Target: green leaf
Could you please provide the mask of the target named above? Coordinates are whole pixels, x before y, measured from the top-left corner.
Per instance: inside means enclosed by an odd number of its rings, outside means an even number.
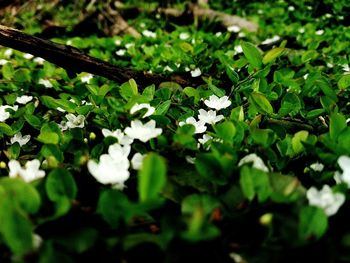
[[[339,89],[345,89],[349,87],[350,85],[350,74],[347,74],[343,76],[339,79],[338,84]]]
[[[171,100],[168,100],[164,102],[157,106],[155,113],[155,115],[165,115],[170,107],[171,103]]]
[[[335,140],[341,132],[343,130],[347,127],[346,119],[345,118],[342,114],[338,113],[333,113],[332,115],[331,113],[330,120],[329,128],[330,138],[334,140]]]
[[[13,135],[13,131],[11,127],[5,123],[4,122],[0,122],[0,134],[4,134],[8,136],[12,136]]]
[[[285,48],[277,47],[270,50],[268,51],[265,55],[262,60],[263,64],[267,64],[274,61],[277,57],[281,56],[286,50]]]
[[[217,136],[222,139],[226,142],[230,144],[234,143],[233,142],[233,139],[236,133],[236,129],[234,125],[231,121],[225,121],[225,122],[218,124],[217,124],[213,127],[215,131]]]
[[[294,93],[286,93],[286,94],[283,98],[281,104],[281,108],[280,108],[278,113],[280,116],[284,116],[288,115],[293,116],[300,112],[301,106],[301,102],[298,96]]]
[[[14,76],[13,77],[16,81],[21,82],[29,82],[31,79],[31,74],[30,70],[25,68],[20,68],[22,69],[19,69],[14,72]]]
[[[14,69],[11,63],[6,63],[6,64],[2,66],[2,73],[4,78],[8,80],[11,80],[13,78],[14,74]]]
[[[241,44],[243,51],[244,54],[250,64],[254,67],[260,69],[262,65],[262,56],[258,49],[252,44],[248,42],[242,42]]]
[[[326,78],[322,77],[315,80],[314,85],[318,86],[323,92],[323,93],[334,101],[337,102],[338,100],[336,92],[333,90],[329,82]]]
[[[24,115],[25,120],[33,127],[37,129],[40,129],[42,125],[40,119],[34,115],[26,115],[28,114]]]
[[[298,154],[302,152],[304,149],[304,147],[302,143],[306,141],[309,135],[309,132],[307,131],[302,130],[294,134],[293,138],[292,139],[292,148],[294,152],[294,154]]]
[[[253,178],[252,178],[249,167],[245,166],[243,166],[240,171],[240,184],[242,191],[247,199],[250,201],[254,200],[255,192]]]
[[[269,147],[275,142],[276,136],[273,130],[269,129],[252,129],[251,131],[251,135],[254,141],[259,144],[267,148],[268,147]]]
[[[64,156],[62,152],[58,146],[59,145],[49,144],[44,144],[42,148],[40,153],[44,156],[44,157],[49,158],[52,156],[54,156],[59,162],[63,162],[64,158]]]
[[[144,158],[142,168],[139,172],[138,177],[138,187],[139,197],[141,202],[152,201],[157,199],[162,189],[165,185],[166,181],[166,169],[167,171],[166,164],[164,158],[160,156],[155,153],[150,153]]]
[[[45,186],[46,190],[48,196],[51,201],[57,201],[63,197],[66,197],[72,200],[76,198],[77,192],[77,187],[74,179],[70,172],[65,169],[59,168],[60,169],[55,169],[50,172],[47,178]]]
[[[272,114],[273,113],[273,109],[270,103],[266,97],[264,96],[266,95],[256,92],[252,92],[249,97],[250,100],[249,100],[257,109],[260,113],[268,114]]]
[[[196,169],[200,175],[216,184],[220,185],[224,185],[227,181],[226,175],[223,172],[223,170],[220,162],[216,156],[214,154],[210,153],[201,153],[196,155],[195,165]]]
[[[58,144],[60,142],[60,138],[59,137],[56,133],[52,132],[41,132],[37,138],[38,140],[39,141],[45,144]]]
[[[120,93],[122,97],[126,100],[128,100],[133,96],[138,94],[138,90],[137,85],[134,79],[131,79],[127,82],[123,83],[120,87]]]
[[[300,213],[299,218],[299,236],[301,240],[307,240],[313,238],[314,238],[318,239],[322,237],[326,231],[328,227],[328,219],[326,215],[322,209],[317,207],[309,206],[305,206],[307,207],[303,207]]]
[[[304,52],[301,59],[303,63],[305,63],[312,60],[316,59],[319,55],[319,53],[315,50],[309,50],[305,52]]]
[[[98,202],[98,206],[97,211],[102,217],[110,226],[114,228],[118,227],[122,219],[127,217],[128,207],[130,210],[130,205],[128,200],[126,196],[119,191],[110,189],[108,190],[104,190],[100,195]]]

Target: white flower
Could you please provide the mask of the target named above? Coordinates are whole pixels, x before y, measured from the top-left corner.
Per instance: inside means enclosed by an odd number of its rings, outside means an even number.
[[[16,102],[20,104],[26,104],[32,100],[33,98],[33,96],[21,95],[23,96],[17,97]]]
[[[179,126],[182,126],[186,124],[190,124],[194,126],[195,128],[195,134],[202,133],[204,133],[206,131],[207,127],[205,126],[205,122],[201,121],[196,121],[194,117],[190,117],[186,119],[184,123],[182,120],[180,123],[179,121]]]
[[[4,122],[6,120],[10,117],[10,112],[6,111],[8,109],[12,109],[13,111],[17,111],[18,107],[17,105],[13,106],[5,105],[1,105],[0,108],[0,122]]]
[[[348,72],[350,72],[350,69],[349,64],[344,64],[342,65],[341,66],[343,71]]]
[[[185,158],[186,162],[190,164],[195,164],[196,157],[192,157],[188,155],[186,155]]]
[[[310,167],[311,169],[317,172],[322,172],[324,168],[324,165],[321,163],[317,162],[310,165]]]
[[[133,114],[142,109],[147,109],[147,112],[143,115],[142,119],[143,118],[150,116],[155,112],[155,108],[151,106],[149,105],[151,104],[146,103],[142,103],[140,104],[136,103],[130,110],[130,114]]]
[[[156,38],[156,33],[148,30],[144,30],[142,33],[144,36],[152,38]]]
[[[269,171],[267,166],[266,166],[261,158],[254,153],[253,153],[244,157],[239,161],[238,166],[241,166],[247,163],[252,163],[252,167],[258,169],[262,171],[267,172]]]
[[[222,34],[222,32],[216,32],[215,35],[216,37],[220,37]]]
[[[288,9],[290,11],[295,11],[295,7],[293,6],[289,6]]]
[[[199,120],[212,125],[224,119],[224,116],[222,115],[216,115],[216,111],[212,110],[206,111],[204,109],[200,109],[199,112],[198,118]]]
[[[124,56],[126,52],[126,50],[125,49],[121,49],[115,52],[116,54],[116,55],[120,56]]]
[[[31,136],[29,135],[22,136],[21,132],[19,132],[13,136],[10,140],[11,144],[13,144],[17,142],[18,142],[21,147],[26,144],[30,141]]]
[[[40,65],[44,65],[43,64],[45,61],[46,60],[40,57],[36,57],[36,59],[35,57],[33,61],[38,64]]]
[[[309,188],[307,191],[306,195],[309,202],[309,205],[318,207],[324,210],[325,214],[329,216],[336,214],[341,205],[345,202],[345,198],[344,194],[340,193],[333,193],[332,189],[327,185],[324,185],[322,189],[318,190],[314,187]]]
[[[173,72],[174,70],[172,68],[167,65],[167,66],[164,67],[163,71],[166,72],[164,71]]]
[[[301,35],[302,34],[305,32],[305,28],[301,27],[303,28],[299,28],[298,31]]]
[[[93,76],[92,74],[87,74],[81,77],[81,82],[86,83],[88,83],[89,85],[91,78],[92,80]]]
[[[212,109],[218,110],[226,108],[230,106],[231,105],[231,101],[228,98],[228,96],[224,96],[220,98],[219,98],[215,95],[211,95],[209,98],[209,100],[205,100],[204,103],[210,108],[214,108]]]
[[[341,183],[343,182],[347,184],[350,189],[350,158],[347,156],[343,155],[339,157],[337,162],[339,166],[343,172],[342,174],[338,172],[335,173],[334,179],[335,179],[337,183]]]
[[[239,38],[243,38],[247,35],[243,32],[239,32],[238,37]]]
[[[146,142],[151,139],[157,137],[162,133],[162,129],[160,128],[156,128],[156,123],[154,120],[150,120],[150,121],[144,124],[139,120],[134,120],[136,121],[131,121],[131,127],[127,127],[124,132],[125,132],[127,136],[134,139],[138,139],[143,142]]]
[[[4,65],[8,63],[8,60],[4,59],[0,59],[0,65]]]
[[[232,25],[228,27],[227,30],[227,31],[236,33],[240,31],[242,29],[238,26],[236,25]]]
[[[307,73],[303,75],[304,80],[306,80],[308,78],[309,74]]]
[[[140,170],[142,167],[143,160],[145,157],[146,156],[139,153],[135,153],[131,160],[131,164],[133,168],[133,169],[138,170]]]
[[[63,108],[59,107],[58,107],[55,109],[61,112],[66,112]]]
[[[122,42],[120,39],[116,39],[114,43],[116,44],[114,45],[120,46]]]
[[[39,79],[38,83],[45,86],[47,88],[52,88],[53,87],[50,81],[46,79]]]
[[[26,53],[23,55],[24,58],[29,60],[33,58],[34,56],[32,54]]]
[[[43,242],[43,240],[41,236],[37,234],[34,233],[32,236],[32,239],[33,249],[36,250],[40,248]]]
[[[321,30],[318,30],[314,33],[317,35],[323,35],[324,34],[324,30],[320,29]]]
[[[24,168],[21,167],[20,163],[16,160],[10,160],[8,164],[9,170],[9,175],[11,178],[18,177],[16,176],[21,177],[24,181],[29,182],[42,178],[45,176],[45,171],[39,169],[40,167],[40,161],[36,159],[29,161],[27,161]]]
[[[12,53],[13,55],[13,50],[11,49],[6,49],[5,53],[4,51],[4,56],[7,58],[11,57]]]
[[[76,116],[73,114],[70,113],[65,116],[68,121],[66,122],[67,128],[83,128],[84,126],[85,116],[81,115]]]
[[[67,40],[66,43],[66,45],[70,45],[70,47],[73,43],[72,40]]]
[[[181,32],[183,33],[180,33],[179,37],[181,40],[185,40],[189,38],[190,36],[190,34],[186,32]]]
[[[141,21],[140,26],[141,28],[145,28],[146,26],[146,24],[142,22]]]
[[[234,47],[235,54],[238,54],[243,52],[242,46],[240,45],[238,45]]]
[[[130,174],[128,170],[129,162],[127,158],[122,158],[121,160],[117,160],[108,154],[104,154],[100,156],[99,164],[92,160],[89,160],[87,164],[88,170],[97,181],[103,184],[111,184],[120,186],[121,190],[124,186],[124,182],[128,179]]]
[[[207,134],[204,134],[203,137],[198,139],[198,141],[199,143],[204,145],[204,144],[213,138],[213,137]]]
[[[128,49],[134,46],[136,44],[132,43],[128,43],[124,46]]]
[[[271,44],[278,41],[279,39],[280,41],[280,36],[276,35],[271,38],[269,38],[265,40],[260,44],[264,45]]]
[[[193,69],[195,70],[191,70],[191,72],[190,72],[192,77],[198,77],[202,74],[200,69],[198,68]]]
[[[106,137],[110,136],[115,138],[118,139],[118,143],[122,145],[130,145],[133,141],[133,139],[128,136],[123,132],[119,129],[118,129],[114,131],[108,130],[110,129],[103,128],[102,130],[102,134]]]

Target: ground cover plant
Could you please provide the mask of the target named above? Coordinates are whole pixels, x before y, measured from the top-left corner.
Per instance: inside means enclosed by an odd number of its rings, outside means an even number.
[[[294,262],[350,262],[349,190],[350,186],[350,130],[349,125],[350,47],[349,1],[200,1],[196,2],[172,1],[165,2],[137,1],[17,1],[0,7],[1,23],[39,37],[79,49],[93,57],[109,62],[119,67],[162,78],[129,79],[122,82],[105,78],[79,69],[65,69],[40,57],[5,46],[0,48],[0,262],[142,262]],[[247,20],[228,25],[221,18],[223,14],[236,15]],[[199,9],[215,12],[215,18],[205,17]],[[122,31],[115,25],[127,24]]]

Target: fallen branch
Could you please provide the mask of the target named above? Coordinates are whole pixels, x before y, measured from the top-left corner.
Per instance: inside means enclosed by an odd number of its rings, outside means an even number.
[[[152,74],[142,71],[136,71],[129,68],[122,68],[107,62],[97,59],[85,54],[80,50],[71,46],[58,44],[51,41],[29,35],[15,29],[0,25],[0,45],[8,47],[40,57],[67,70],[69,72],[79,73],[80,72],[86,72],[101,76],[119,83],[125,82],[132,78],[134,79],[143,86],[151,84],[155,84],[157,85],[163,82],[172,81],[182,85],[191,85],[190,81],[185,80],[180,76],[174,75],[167,78],[161,75]]]

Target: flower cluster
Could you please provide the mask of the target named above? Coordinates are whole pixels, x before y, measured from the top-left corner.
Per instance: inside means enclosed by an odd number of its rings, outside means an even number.
[[[45,175],[45,171],[39,169],[40,167],[40,161],[36,159],[29,161],[26,162],[24,169],[17,160],[10,160],[8,164],[9,170],[9,174],[10,178],[18,177],[22,178],[25,182],[31,182],[38,179],[43,178]]]

